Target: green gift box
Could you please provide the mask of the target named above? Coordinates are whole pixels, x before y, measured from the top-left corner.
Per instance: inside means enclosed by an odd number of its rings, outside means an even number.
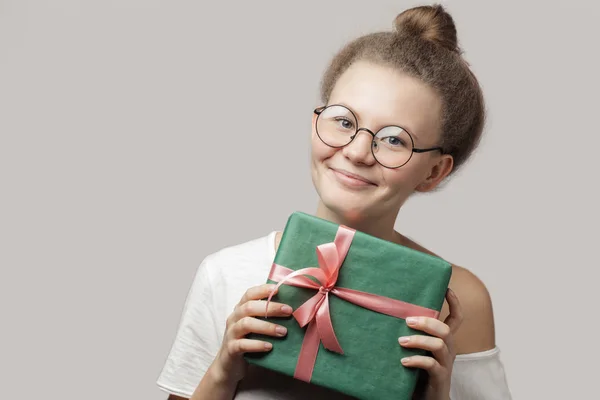
[[[252,334],[247,337],[273,342],[273,349],[267,353],[246,353],[247,362],[362,399],[410,399],[415,390],[420,373],[426,373],[420,369],[404,367],[400,362],[403,357],[428,354],[425,350],[403,348],[398,343],[398,337],[426,333],[409,328],[404,319],[407,315],[420,315],[437,316],[442,307],[451,274],[451,265],[442,259],[300,212],[295,212],[288,218],[274,261],[273,268],[267,282],[276,283],[293,271],[311,268],[312,277],[303,274],[283,283],[271,300],[290,305],[295,311],[294,317],[267,319],[287,327],[288,333],[283,339]],[[340,266],[333,287],[323,287],[322,273],[313,269],[321,267],[327,275],[329,260],[337,258],[331,253],[344,242],[344,233],[347,251],[338,262]],[[314,309],[309,304],[328,307],[328,317],[318,312],[319,318],[303,317],[312,321],[302,328],[296,317],[297,311]],[[394,303],[375,311],[369,304],[374,299]],[[347,292],[353,295],[356,291],[368,302],[348,300]],[[293,282],[308,281],[315,287],[299,287]],[[332,344],[339,344],[344,351],[331,350]],[[331,327],[337,340],[332,342]],[[316,354],[310,355],[311,342]],[[329,350],[323,346],[328,343]]]

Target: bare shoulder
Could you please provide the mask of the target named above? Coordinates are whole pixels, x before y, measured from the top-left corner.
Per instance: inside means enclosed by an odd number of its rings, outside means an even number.
[[[488,350],[495,347],[495,329],[492,302],[488,289],[481,279],[468,269],[452,264],[452,275],[449,286],[456,294],[459,300],[462,317],[462,323],[454,336],[455,342],[455,347],[457,354],[466,354]],[[403,244],[422,252],[437,256],[436,254],[407,238],[402,236]],[[444,320],[450,313],[448,304],[445,300],[439,319]]]
[[[450,283],[450,287],[456,294],[459,300],[463,320],[461,325],[455,335],[455,343],[457,354],[465,354],[488,350],[495,347],[495,329],[492,302],[490,295],[486,286],[474,273],[463,267],[453,265],[453,274]],[[449,311],[447,303],[445,303],[442,318],[444,318],[448,315]]]

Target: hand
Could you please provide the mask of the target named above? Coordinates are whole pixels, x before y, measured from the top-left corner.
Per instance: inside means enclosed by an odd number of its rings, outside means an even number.
[[[271,350],[272,344],[264,341],[248,339],[244,337],[251,333],[261,334],[278,337],[286,336],[287,332],[286,328],[254,317],[259,316],[265,316],[266,302],[260,300],[269,296],[276,285],[265,284],[250,288],[245,293],[240,301],[235,307],[233,313],[228,317],[222,345],[211,367],[215,370],[221,381],[228,385],[236,385],[244,376],[248,365],[242,355],[247,352],[266,352]],[[290,316],[293,310],[290,306],[274,302],[270,302],[267,316],[278,317]]]
[[[450,312],[444,322],[434,318],[423,317],[407,318],[406,322],[411,328],[423,331],[434,336],[417,335],[399,338],[400,345],[407,348],[418,348],[432,352],[433,357],[423,356],[412,356],[401,360],[404,366],[414,368],[422,368],[428,372],[427,384],[419,398],[426,400],[449,400],[450,385],[453,365],[456,355],[454,348],[453,336],[458,329],[462,321],[462,310],[456,294],[449,288],[446,294]]]

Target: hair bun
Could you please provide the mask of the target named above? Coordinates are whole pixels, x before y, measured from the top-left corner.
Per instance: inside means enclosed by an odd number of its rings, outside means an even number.
[[[395,28],[398,34],[416,37],[435,43],[449,50],[461,53],[458,46],[456,26],[450,14],[440,5],[434,5],[432,6],[421,6],[408,9],[399,14],[394,21]]]

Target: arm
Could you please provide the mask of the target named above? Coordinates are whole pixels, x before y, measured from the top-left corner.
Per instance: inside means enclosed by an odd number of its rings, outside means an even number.
[[[495,335],[495,327],[492,303],[489,292],[481,280],[464,268],[455,267],[456,280],[453,284],[463,307],[463,323],[455,336],[455,347],[457,355],[453,368],[451,398],[466,400],[510,400],[512,396],[508,384],[503,363],[500,357],[500,349],[496,346]]]
[[[227,382],[225,374],[218,372],[216,367],[213,364],[204,376],[198,386],[189,400],[230,400],[234,397],[237,385],[235,382]]]
[[[459,329],[454,333],[454,344],[456,354],[466,354],[479,352],[495,348],[495,328],[492,303],[490,295],[484,283],[475,275],[467,269],[459,267],[454,267],[453,276],[450,286],[458,296],[462,309],[462,322]]]
[[[192,390],[185,388],[197,375],[199,382],[194,388],[190,400],[230,400],[234,397],[238,382],[244,377],[247,365],[244,359],[244,353],[253,352],[269,352],[273,345],[267,341],[245,338],[248,334],[253,333],[277,337],[285,336],[286,332],[285,328],[271,322],[260,320],[254,317],[265,315],[265,302],[260,300],[268,297],[275,285],[264,284],[248,289],[227,319],[222,344],[214,353],[201,342],[197,338],[206,340],[209,336],[206,329],[196,329],[200,326],[206,326],[192,319],[183,326],[196,328],[195,333],[186,339],[175,342],[182,343],[195,339],[197,343],[182,349],[178,347],[172,353],[176,355],[173,359],[176,366],[168,369],[170,378],[162,387],[169,391],[176,387],[172,382],[186,382],[186,385],[179,383],[177,387],[180,393],[191,393]],[[293,311],[291,307],[275,302],[269,302],[267,315],[271,317],[288,317]],[[189,303],[198,305],[193,314],[198,316],[203,311],[209,311],[210,305],[196,302],[197,296]],[[205,373],[199,372],[195,367],[201,367],[203,363],[192,364],[200,354],[206,362]],[[174,395],[171,399],[181,399]]]
[[[203,377],[200,383],[192,395],[190,399],[170,394],[167,400],[203,400],[207,399],[214,400],[231,400],[235,396],[236,384],[228,384],[215,373],[215,369],[211,366]]]
[[[234,396],[236,388],[236,384],[227,384],[223,379],[219,378],[219,374],[215,372],[215,368],[211,366],[203,377],[200,383],[190,398],[181,397],[171,394],[168,398],[168,400],[202,400],[206,399],[215,400],[231,400]]]
[[[207,372],[203,377],[200,383],[190,398],[181,397],[173,394],[169,395],[168,400],[202,400],[206,399],[215,400],[229,400],[233,399],[237,385],[228,385],[218,378],[210,367]]]
[[[416,395],[428,400],[449,400],[454,363],[457,354],[473,353],[493,349],[495,345],[495,339],[493,317],[491,302],[488,291],[480,280],[466,269],[454,266],[450,287],[446,296],[447,303],[443,308],[439,319],[422,317],[407,319],[407,323],[415,329],[422,331],[430,335],[417,335],[400,339],[401,346],[424,349],[432,353],[432,356],[413,356],[402,360],[403,365],[410,368],[422,368],[428,372],[428,379]],[[471,399],[470,395],[464,399]]]

